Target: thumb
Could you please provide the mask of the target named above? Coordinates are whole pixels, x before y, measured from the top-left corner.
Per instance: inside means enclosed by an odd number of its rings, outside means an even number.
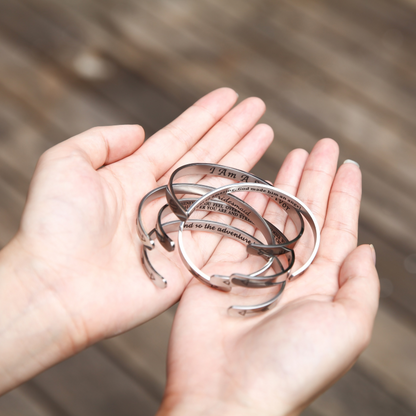
[[[62,157],[70,156],[76,154],[80,156],[84,159],[95,169],[97,169],[104,165],[110,164],[129,156],[141,146],[144,140],[144,131],[142,127],[137,125],[120,125],[116,126],[96,127],[88,130],[58,144],[50,149],[44,154],[43,158],[62,159]]]
[[[356,328],[364,343],[363,350],[369,342],[374,321],[378,307],[380,289],[378,275],[375,265],[375,251],[373,245],[361,245],[351,252],[342,265],[339,278],[340,287],[334,299],[335,302],[343,305],[350,317],[354,322]]]

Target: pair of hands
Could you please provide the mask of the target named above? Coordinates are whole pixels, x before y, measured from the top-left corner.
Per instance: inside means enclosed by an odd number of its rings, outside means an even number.
[[[175,256],[166,256],[168,289],[160,290],[150,281],[141,265],[135,223],[139,202],[151,189],[166,184],[173,169],[187,163],[211,161],[249,171],[270,145],[274,135],[268,125],[255,125],[265,110],[262,100],[250,98],[233,107],[238,98],[234,91],[224,88],[206,95],[170,124],[144,143],[144,131],[138,126],[95,127],[48,150],[40,159],[33,178],[20,228],[16,236],[0,253],[0,302],[2,309],[0,328],[6,340],[0,348],[0,389],[4,392],[52,365],[100,340],[126,331],[158,315],[181,298],[172,329],[168,360],[168,382],[160,414],[289,414],[296,414],[351,366],[368,343],[378,303],[378,284],[374,250],[369,246],[356,247],[361,188],[361,172],[355,164],[343,164],[337,172],[338,146],[330,139],[319,140],[309,156],[305,150],[295,150],[287,156],[273,185],[295,195],[307,204],[317,217],[321,230],[321,246],[315,261],[301,277],[288,285],[278,306],[267,313],[247,319],[228,318],[225,311],[229,305],[239,303],[256,304],[269,297],[273,291],[241,289],[226,293],[210,289],[194,279]],[[247,256],[242,244],[205,233],[186,233],[192,242],[187,245],[196,263],[210,275],[216,272],[253,271],[257,259]],[[273,223],[279,224],[279,208],[254,192],[245,199]],[[295,249],[298,260],[306,259],[311,249],[302,240]],[[206,178],[203,183],[219,187],[220,178]],[[146,209],[144,220],[154,216],[152,207]],[[238,223],[238,227],[251,231],[247,225]]]

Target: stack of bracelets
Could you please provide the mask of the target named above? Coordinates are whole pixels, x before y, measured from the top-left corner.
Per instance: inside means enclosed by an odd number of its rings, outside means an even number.
[[[232,306],[227,310],[231,316],[243,316],[267,311],[275,305],[281,296],[288,280],[292,280],[306,270],[314,259],[319,248],[320,238],[318,223],[309,208],[300,200],[286,192],[272,186],[266,181],[250,173],[237,169],[215,164],[203,163],[195,163],[182,166],[173,172],[167,185],[154,189],[143,198],[138,208],[137,225],[137,232],[143,244],[142,261],[145,271],[156,286],[165,289],[168,281],[153,267],[149,259],[149,251],[155,248],[154,235],[164,249],[170,252],[176,248],[168,233],[178,232],[178,244],[180,256],[188,270],[201,282],[213,288],[228,292],[235,286],[254,288],[276,287],[277,293],[273,298],[261,304],[250,306]],[[210,276],[197,268],[187,253],[182,236],[185,230],[194,230],[215,233],[231,238],[246,245],[247,254],[264,257],[265,263],[262,268],[248,275],[236,273],[229,276],[219,275]],[[275,226],[264,218],[246,202],[232,195],[239,192],[258,192],[275,201],[293,223],[297,231],[296,237],[290,240]],[[252,235],[230,225],[202,219],[191,219],[191,214],[196,210],[222,213],[246,222],[257,228],[264,237],[266,245]],[[308,259],[300,268],[294,271],[292,269],[295,259],[294,247],[304,234],[306,221],[309,225],[314,238],[313,250]],[[206,185],[186,183],[173,183],[174,179],[188,175],[215,176],[231,179],[237,183],[214,188]],[[167,203],[159,211],[155,228],[147,233],[142,220],[142,211],[149,202],[165,196]],[[174,221],[163,222],[164,217],[173,212],[178,219]],[[198,198],[186,198],[178,199],[177,194],[198,196]],[[271,268],[274,274],[264,275]]]

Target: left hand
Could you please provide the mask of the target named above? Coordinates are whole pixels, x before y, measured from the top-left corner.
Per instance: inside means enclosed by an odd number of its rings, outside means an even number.
[[[170,172],[180,165],[192,162],[224,162],[248,170],[257,162],[271,142],[273,133],[267,125],[255,126],[265,109],[263,102],[255,98],[245,100],[232,109],[238,95],[230,89],[222,88],[203,97],[169,125],[144,142],[144,132],[140,126],[122,126],[94,128],[57,145],[46,152],[40,159],[32,181],[20,228],[14,239],[0,253],[0,273],[2,277],[0,285],[0,331],[7,332],[9,341],[1,344],[0,353],[0,371],[5,371],[0,391],[10,388],[49,366],[102,339],[121,333],[154,317],[173,305],[179,298],[190,279],[189,271],[171,262],[172,274],[169,278],[169,287],[162,291],[154,286],[143,269],[140,258],[140,247],[135,224],[139,202],[146,193],[158,186],[166,184]],[[157,213],[149,206],[144,214],[145,221],[154,226],[148,219]]]

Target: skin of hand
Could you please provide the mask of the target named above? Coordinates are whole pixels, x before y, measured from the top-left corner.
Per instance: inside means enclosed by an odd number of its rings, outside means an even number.
[[[145,141],[142,127],[131,125],[94,128],[56,145],[41,156],[31,183],[26,204],[18,233],[0,253],[0,331],[2,338],[0,349],[0,393],[7,391],[45,369],[102,339],[124,332],[158,315],[178,301],[190,279],[190,274],[180,263],[177,256],[166,258],[169,266],[168,288],[160,291],[148,278],[141,264],[140,251],[141,247],[136,230],[137,208],[143,196],[157,186],[165,185],[172,171],[182,164],[197,162],[222,163],[249,171],[263,154],[273,139],[273,132],[268,125],[256,124],[265,111],[264,103],[259,98],[249,98],[235,106],[238,96],[232,89],[222,88],[203,97],[170,124]],[[143,219],[150,229],[154,227],[157,210],[155,204],[146,208]],[[198,245],[194,252],[203,251]]]
[[[358,218],[361,196],[361,171],[354,163],[343,163],[337,171],[338,147],[332,139],[323,139],[317,143],[311,153],[298,149],[291,152],[285,160],[273,185],[296,196],[308,205],[315,215],[321,228],[321,245],[316,258],[310,267],[297,279],[289,282],[278,305],[265,313],[239,319],[227,316],[226,309],[232,304],[257,304],[273,296],[273,289],[234,288],[228,293],[213,290],[193,279],[186,288],[176,314],[171,335],[168,358],[168,381],[164,399],[158,415],[297,415],[315,398],[348,371],[369,342],[378,305],[379,284],[375,263],[375,250],[370,244],[357,247]],[[255,270],[256,263],[238,242],[225,239],[216,242],[218,246],[203,269],[208,274],[242,271]],[[260,194],[250,193],[245,199],[275,225],[284,226],[281,209]],[[312,239],[305,234],[295,248],[295,253],[300,264],[307,259],[312,248]],[[251,232],[249,225],[234,220],[232,224]],[[192,232],[194,242],[209,236]],[[293,225],[289,221],[284,231],[293,236]]]

